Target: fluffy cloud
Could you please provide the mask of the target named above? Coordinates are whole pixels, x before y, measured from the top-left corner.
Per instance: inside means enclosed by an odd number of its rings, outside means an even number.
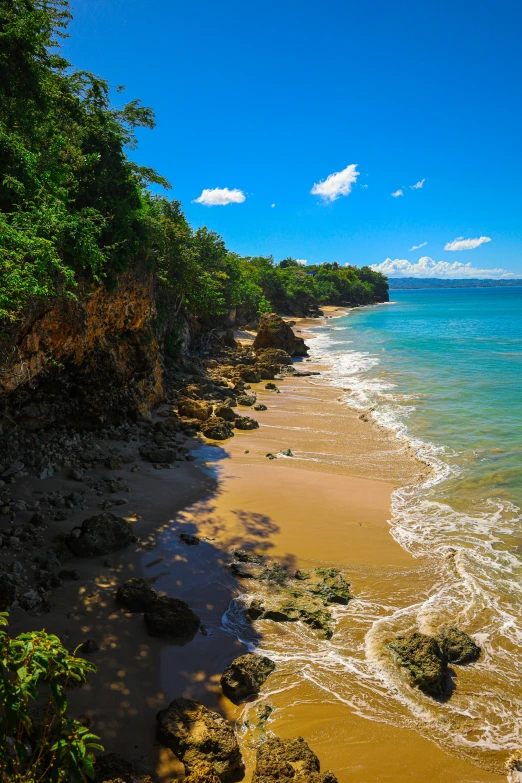
[[[420,258],[416,264],[402,258],[393,260],[389,258],[380,264],[370,266],[374,270],[392,277],[441,278],[484,278],[499,279],[514,278],[514,274],[501,268],[489,269],[473,268],[470,263],[438,261],[426,256]]]
[[[272,203],[271,206],[271,208],[275,208],[276,204],[274,203]]]
[[[391,193],[391,196],[395,198],[403,196],[404,194],[402,189],[399,189],[394,192]]]
[[[227,205],[231,203],[242,203],[245,201],[246,197],[243,191],[239,189],[217,188],[212,189],[204,189],[199,197],[192,202],[208,206],[223,205]]]
[[[409,252],[417,250],[427,245],[427,243],[426,241],[416,246],[415,245],[410,248],[409,251]]]
[[[333,201],[342,196],[346,196],[351,192],[352,186],[356,181],[359,174],[357,170],[357,164],[350,164],[343,170],[339,172],[331,174],[323,181],[314,184],[310,194],[321,196],[324,200]]]
[[[444,250],[449,251],[456,251],[473,249],[483,244],[491,241],[491,238],[486,236],[480,236],[482,237],[465,239],[462,237],[458,237],[451,242],[449,242],[444,246]]]
[[[307,260],[301,259],[296,259],[296,262],[301,265],[304,266],[307,264]]]
[[[425,178],[422,179],[415,184],[410,186],[410,189],[422,189],[425,181]]]

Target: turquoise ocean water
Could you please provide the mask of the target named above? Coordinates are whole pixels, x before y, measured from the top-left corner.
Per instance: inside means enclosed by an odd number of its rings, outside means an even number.
[[[418,455],[432,465],[433,473],[426,483],[394,492],[390,532],[404,548],[426,563],[429,584],[426,593],[407,605],[383,608],[366,631],[366,660],[370,671],[388,685],[388,691],[419,730],[478,759],[522,746],[522,288],[390,291],[390,304],[358,309],[317,329],[311,352],[329,363],[328,382],[346,390],[342,399],[347,405],[371,411],[377,421],[414,447]],[[416,629],[430,633],[442,622],[453,622],[475,636],[485,651],[479,663],[457,678],[458,690],[446,704],[437,704],[401,685],[378,650],[387,633]],[[378,717],[383,700],[381,695],[363,713]]]
[[[286,709],[298,692],[296,682],[307,680],[307,700],[340,704],[366,719],[411,728],[433,741],[487,769],[503,774],[506,757],[522,744],[522,288],[392,291],[390,304],[357,309],[314,328],[316,339],[310,340],[311,356],[326,366],[317,382],[338,386],[341,403],[367,412],[433,468],[425,482],[400,488],[393,493],[389,533],[416,558],[411,568],[345,566],[353,582],[355,599],[346,606],[335,608],[336,630],[331,640],[324,640],[295,623],[264,627],[262,641],[254,640],[241,610],[251,593],[233,602],[223,621],[226,628],[254,650],[256,645],[279,665],[273,693],[267,692],[277,709],[279,694],[284,691]],[[388,645],[397,635],[414,629],[433,634],[445,622],[472,634],[484,650],[477,664],[456,668],[452,698],[436,700],[411,687],[390,656]]]

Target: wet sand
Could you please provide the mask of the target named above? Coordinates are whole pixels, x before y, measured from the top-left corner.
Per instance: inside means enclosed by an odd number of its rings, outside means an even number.
[[[99,669],[87,687],[70,694],[74,711],[89,715],[93,730],[101,736],[107,751],[146,757],[156,768],[163,783],[182,775],[182,765],[155,741],[155,713],[176,696],[191,696],[237,721],[250,780],[257,732],[242,725],[251,705],[236,707],[220,694],[219,676],[227,664],[246,649],[223,624],[223,615],[238,592],[246,590],[228,574],[229,548],[244,547],[282,558],[297,565],[337,565],[350,577],[354,594],[385,602],[390,590],[403,589],[405,604],[416,593],[430,590],[430,567],[410,556],[391,538],[389,524],[391,491],[424,475],[426,469],[408,449],[337,401],[337,393],[315,377],[279,381],[280,395],[258,386],[258,397],[269,409],[256,415],[261,425],[259,431],[239,432],[225,444],[194,444],[198,465],[186,464],[176,470],[155,471],[149,466],[126,476],[131,486],[128,509],[141,545],[114,555],[112,567],[103,566],[103,558],[70,563],[82,572],[82,581],[56,589],[52,614],[30,620],[32,625],[66,636],[72,646],[91,636],[101,639],[103,648],[92,656]],[[400,727],[358,716],[351,706],[285,664],[270,679],[260,698],[268,695],[275,709],[267,728],[282,737],[302,735],[321,759],[322,769],[332,768],[341,783],[492,783],[506,779],[505,775],[483,769],[437,746],[402,722]],[[151,577],[157,590],[183,598],[200,615],[207,631],[183,646],[147,637],[141,616],[122,613],[112,601],[116,585],[130,576]],[[306,635],[299,629],[264,622],[252,629],[250,641],[265,650],[276,641],[298,646]],[[364,628],[358,629],[355,599],[352,618],[342,619],[343,631],[356,646],[364,645]],[[178,539],[181,529],[205,538],[198,546],[188,547]],[[264,454],[289,447],[295,456],[268,461]],[[11,629],[28,629],[27,615],[14,612]]]

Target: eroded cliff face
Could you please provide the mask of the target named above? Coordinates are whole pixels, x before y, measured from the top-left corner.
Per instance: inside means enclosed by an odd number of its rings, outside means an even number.
[[[36,428],[43,423],[68,423],[89,426],[130,417],[147,416],[150,408],[161,400],[163,394],[162,369],[158,343],[152,327],[156,313],[153,292],[153,277],[146,269],[135,268],[119,277],[116,287],[110,291],[103,287],[80,293],[77,301],[38,303],[25,311],[2,346],[0,354],[0,404],[3,408],[4,424],[16,418],[17,423]]]

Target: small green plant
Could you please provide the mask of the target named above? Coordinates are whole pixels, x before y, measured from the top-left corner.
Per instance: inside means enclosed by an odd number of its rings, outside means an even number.
[[[98,741],[98,737],[82,724],[68,715],[66,688],[71,681],[81,684],[86,682],[87,674],[96,671],[95,665],[66,650],[58,637],[40,631],[27,633],[11,638],[5,630],[8,615],[0,612],[0,715],[0,783],[57,783],[82,782],[94,778],[94,750],[103,750]]]
[[[274,310],[271,304],[263,295],[259,302],[257,311],[259,316],[261,316],[266,313],[270,313]]]

